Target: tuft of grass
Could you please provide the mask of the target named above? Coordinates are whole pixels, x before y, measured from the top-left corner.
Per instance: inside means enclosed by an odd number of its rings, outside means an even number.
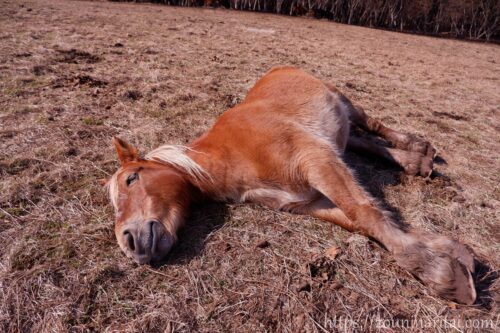
[[[86,125],[93,126],[103,125],[104,124],[103,120],[94,118],[92,117],[86,117],[82,118],[82,123]]]

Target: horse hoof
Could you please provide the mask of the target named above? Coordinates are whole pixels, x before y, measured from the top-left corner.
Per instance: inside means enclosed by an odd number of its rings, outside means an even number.
[[[425,178],[430,177],[431,173],[432,175],[433,167],[433,157],[431,157],[428,155],[422,157],[420,165],[420,169],[419,174],[423,177]]]
[[[409,152],[407,159],[401,164],[403,167],[406,174],[413,176],[419,175],[425,178],[429,177],[433,170],[433,158],[429,156],[416,152]]]
[[[403,250],[395,253],[396,260],[400,266],[406,269],[418,278],[434,292],[437,296],[463,304],[472,305],[475,301],[477,296],[474,283],[472,276],[473,262],[472,256],[468,252],[462,244],[445,237],[435,237],[432,235],[421,235],[420,240],[408,246]]]
[[[427,141],[414,137],[413,136],[407,146],[407,149],[411,151],[420,153],[433,159],[437,156],[437,150]]]

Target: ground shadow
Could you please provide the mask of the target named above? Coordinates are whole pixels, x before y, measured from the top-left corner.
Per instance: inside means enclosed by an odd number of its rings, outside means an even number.
[[[211,234],[223,226],[228,217],[228,208],[227,204],[214,202],[206,202],[204,203],[192,205],[190,215],[187,219],[186,223],[178,234],[178,243],[165,259],[154,264],[153,267],[159,267],[164,265],[177,264],[184,264],[188,262],[192,259],[199,256],[203,250],[207,241]]]
[[[476,302],[473,304],[491,311],[495,302],[495,300],[498,295],[494,295],[491,289],[496,280],[500,277],[499,271],[495,270],[483,261],[481,262],[476,259],[475,262],[475,268],[474,281],[476,288],[477,295]]]
[[[434,164],[443,165],[448,165],[447,161],[442,157],[439,155],[437,155],[434,159]]]
[[[392,216],[397,223],[403,227],[408,226],[403,220],[400,211],[395,207],[389,204],[385,199],[384,188],[387,186],[394,186],[401,183],[403,177],[407,177],[402,169],[398,166],[378,157],[370,155],[361,155],[351,152],[345,152],[344,160],[349,167],[354,173],[358,181],[363,188],[369,192],[369,194],[378,200],[382,208],[392,213]]]

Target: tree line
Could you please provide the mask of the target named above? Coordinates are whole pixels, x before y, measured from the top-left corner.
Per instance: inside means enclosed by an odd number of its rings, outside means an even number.
[[[258,11],[297,16],[305,15],[320,18],[326,18],[341,23],[396,30],[410,32],[480,40],[500,40],[500,15],[499,0],[111,0],[118,1],[151,2],[179,6],[188,6],[223,7],[238,10]]]

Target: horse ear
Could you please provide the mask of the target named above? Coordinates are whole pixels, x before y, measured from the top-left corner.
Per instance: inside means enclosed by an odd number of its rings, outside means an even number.
[[[125,141],[117,137],[113,137],[113,141],[119,160],[122,165],[128,162],[134,161],[138,159],[138,154],[137,149]]]

